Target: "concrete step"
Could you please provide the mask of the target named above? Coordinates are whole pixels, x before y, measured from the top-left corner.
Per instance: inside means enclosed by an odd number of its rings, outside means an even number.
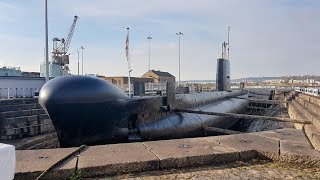
[[[320,106],[314,103],[315,102],[308,101],[303,98],[299,97],[296,97],[296,100],[302,104],[314,113],[320,116]]]
[[[309,101],[310,100],[310,96],[305,94],[299,93],[297,97],[303,98],[304,100]]]
[[[55,130],[51,120],[47,114],[39,114],[41,115],[23,116],[21,117],[7,118],[0,120],[1,124],[0,125],[0,139],[5,140],[19,139],[22,138],[26,137],[33,136]]]
[[[26,150],[39,149],[44,149],[55,148],[59,147],[59,142],[57,138],[53,138],[55,139],[50,139],[39,143],[32,146],[26,148]]]
[[[308,120],[308,118],[302,113],[300,108],[298,104],[296,103],[294,102],[296,101],[293,101],[290,103],[289,104],[288,112],[290,116],[291,114],[294,116],[293,118],[302,119]],[[289,116],[291,117],[291,118],[293,117]]]
[[[303,130],[304,130],[305,133],[311,143],[316,150],[320,151],[320,134],[316,127],[315,126],[310,124],[311,125],[305,125]]]
[[[22,116],[29,116],[34,115],[45,114],[45,113],[44,109],[40,108],[39,109],[35,109],[25,110],[12,111],[0,112],[0,119],[5,118],[10,118]]]
[[[34,123],[38,123],[38,115],[32,115],[28,116],[25,116],[9,118],[5,118],[0,120],[1,124],[0,128],[17,128],[34,124]]]
[[[288,104],[288,113],[290,117],[290,118],[299,119],[303,119],[307,120],[307,119],[300,110],[296,103],[295,104],[293,100],[292,102]],[[297,129],[303,129],[304,124],[303,126],[303,124],[295,123],[294,122],[294,127]]]
[[[31,103],[33,104],[24,104],[8,105],[1,105],[0,108],[0,112],[13,111],[25,110],[38,109],[42,108],[40,104],[36,103]]]
[[[317,114],[313,112],[308,108],[304,106],[303,102],[305,102],[305,101],[300,102],[296,100],[292,102],[292,103],[296,104],[299,108],[299,109],[304,116],[309,120],[312,120],[313,124],[318,130],[319,132],[320,130],[320,116]],[[299,100],[301,101],[301,99]]]
[[[9,118],[0,119],[0,128],[15,127],[19,127],[24,125],[28,125],[28,123],[34,121],[38,121],[40,122],[46,119],[50,119],[50,117],[46,114],[40,114],[36,115],[32,115],[24,116]]]
[[[6,136],[8,137],[4,139],[11,139],[15,137],[10,137],[10,138],[7,136],[19,136],[17,137],[24,136],[31,136],[45,133],[45,132],[54,130],[54,127],[51,121],[51,119],[46,119],[40,122],[41,123],[35,122],[35,121],[26,126],[22,126],[14,128],[1,128],[0,131],[0,136]]]
[[[46,119],[50,119],[50,118],[48,114],[39,114],[38,117],[39,115],[39,119],[40,121]]]
[[[38,98],[15,98],[13,99],[0,99],[0,106],[5,105],[14,105],[25,104],[29,104],[38,103]]]
[[[1,141],[3,143],[14,145],[17,150],[31,149],[35,149],[51,147],[55,147],[59,146],[59,144],[57,136],[55,132],[51,132],[49,133],[25,138],[17,140]]]
[[[320,106],[320,98],[318,97],[305,94],[300,93],[298,96],[306,100],[307,101],[311,102],[319,106]]]

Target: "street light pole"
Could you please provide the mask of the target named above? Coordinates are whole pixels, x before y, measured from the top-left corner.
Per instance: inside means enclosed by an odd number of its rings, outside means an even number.
[[[149,41],[149,61],[148,66],[150,72],[150,42],[152,38],[153,37],[149,36],[147,38]]]
[[[49,62],[48,47],[48,17],[47,13],[48,15],[47,10],[47,0],[45,0],[45,49],[46,47],[45,54],[46,54],[45,65],[46,72],[45,77],[46,82],[49,81]]]
[[[81,73],[83,76],[83,50],[85,49],[82,45],[80,48],[82,51],[82,73]]]
[[[77,65],[78,71],[78,76],[79,74],[79,49],[77,49],[78,61],[78,67]]]
[[[180,57],[181,59],[180,52],[180,43],[181,35],[183,35],[183,33],[181,32],[179,32],[175,34],[179,36],[179,79],[178,86],[179,88],[181,84],[179,83],[181,83],[180,74]]]

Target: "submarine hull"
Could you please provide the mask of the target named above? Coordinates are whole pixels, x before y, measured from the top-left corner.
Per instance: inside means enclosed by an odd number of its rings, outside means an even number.
[[[83,76],[66,76],[52,79],[45,84],[40,91],[39,102],[49,115],[56,130],[61,147],[70,147],[79,146],[83,144],[90,145],[124,142],[129,142],[130,136],[134,134],[141,137],[142,140],[149,140],[166,139],[198,136],[203,134],[202,126],[211,126],[225,128],[232,126],[237,120],[232,118],[193,114],[187,113],[176,113],[164,111],[161,107],[165,106],[167,101],[166,97],[152,97],[130,98],[120,89],[114,85],[98,78]],[[229,98],[240,96],[245,93],[241,91],[235,91],[231,92],[218,92],[181,95],[176,96],[176,103],[178,108],[201,110],[211,112],[231,112],[240,113],[244,111],[248,104],[248,100],[239,98]]]
[[[186,113],[177,113],[161,119],[157,121],[145,124],[141,124],[139,127],[140,136],[145,140],[153,140],[175,138],[183,138],[199,136],[204,135],[203,127],[208,127],[229,128],[236,123],[238,119],[228,117],[207,115],[200,114]],[[191,109],[193,110],[209,112],[241,113],[245,111],[247,107],[249,102],[245,99],[241,99],[231,98],[212,103],[204,106]]]
[[[113,135],[117,129],[116,127],[120,127],[121,118],[116,111],[120,111],[121,107],[121,103],[111,102],[99,102],[95,103],[76,103],[56,104],[52,105],[52,104],[46,106],[46,109],[49,113],[57,133],[57,134],[61,147],[68,147],[79,146],[83,144],[89,145],[104,144],[113,143],[115,140]]]

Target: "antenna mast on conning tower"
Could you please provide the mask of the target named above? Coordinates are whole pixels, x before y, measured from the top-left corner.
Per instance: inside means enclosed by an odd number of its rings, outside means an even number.
[[[229,60],[230,46],[230,25],[228,28],[227,43],[225,42],[222,43],[222,56],[223,60],[225,58],[227,58],[227,60]]]

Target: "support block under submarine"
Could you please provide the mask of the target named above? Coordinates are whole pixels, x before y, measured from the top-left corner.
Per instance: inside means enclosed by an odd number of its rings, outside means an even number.
[[[49,115],[56,130],[61,147],[68,147],[79,146],[83,144],[90,145],[124,142],[130,142],[130,140],[142,140],[140,141],[203,136],[203,126],[212,126],[220,128],[229,128],[238,120],[226,117],[186,113],[178,113],[167,110],[171,108],[189,109],[213,112],[221,112],[240,113],[245,111],[248,105],[248,100],[245,98],[236,98],[240,96],[247,97],[246,92],[240,90],[232,91],[221,91],[190,94],[175,94],[174,88],[167,88],[167,96],[156,96],[136,97],[130,98],[120,89],[116,86],[104,80],[98,78],[87,76],[66,76],[55,78],[47,82],[40,91],[39,102]],[[175,87],[173,83],[169,87]]]

